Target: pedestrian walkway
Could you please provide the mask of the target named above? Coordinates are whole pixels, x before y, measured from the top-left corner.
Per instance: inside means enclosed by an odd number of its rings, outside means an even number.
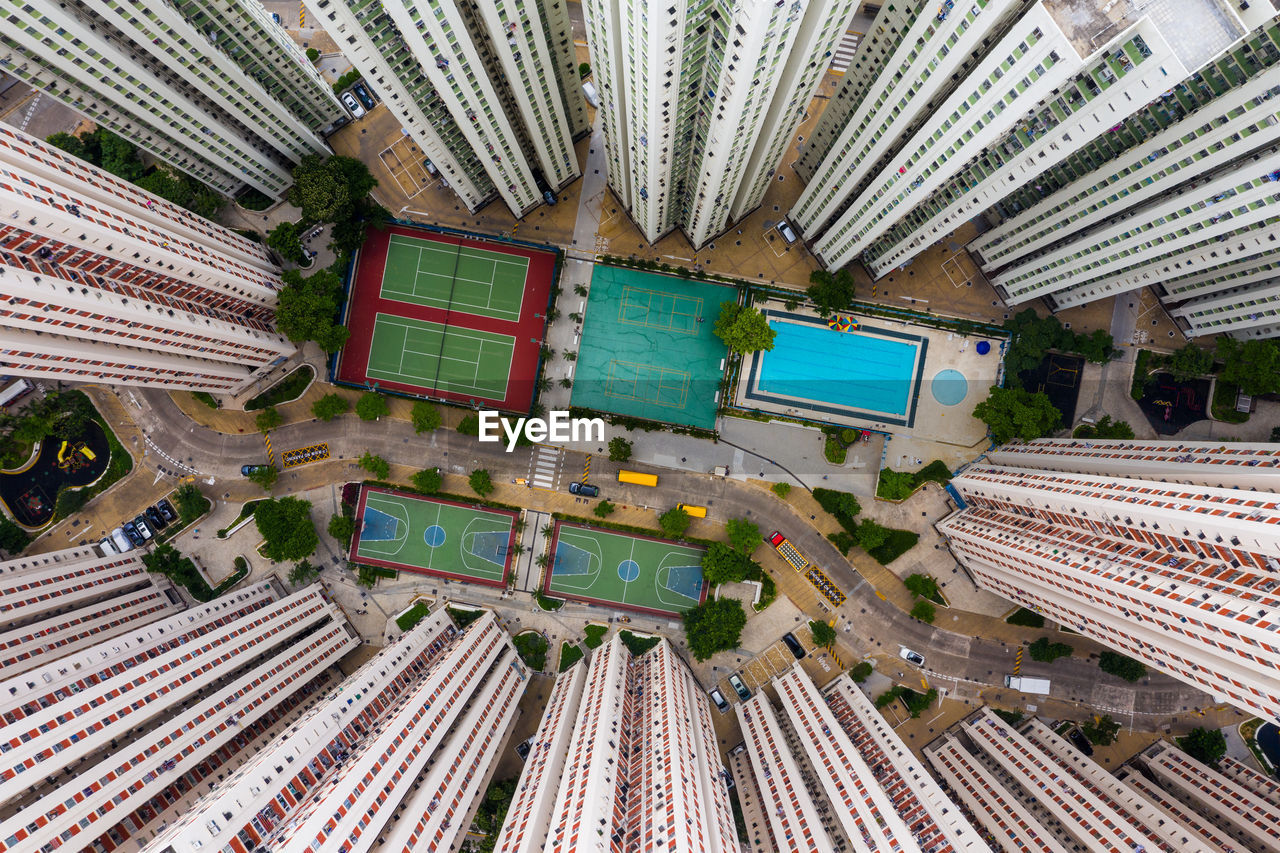
[[[557,447],[539,444],[535,448],[530,460],[528,480],[533,487],[552,490],[559,490],[560,473],[563,451]]]
[[[833,54],[830,69],[831,73],[843,75],[851,62],[864,35],[862,32],[851,31],[846,32]]]

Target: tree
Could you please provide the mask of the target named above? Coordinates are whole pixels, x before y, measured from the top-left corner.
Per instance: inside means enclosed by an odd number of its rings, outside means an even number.
[[[1202,727],[1198,727],[1190,732],[1185,736],[1177,739],[1178,745],[1191,757],[1211,767],[1216,767],[1221,758],[1226,755],[1226,743],[1224,733],[1220,730],[1208,730]]]
[[[744,354],[763,350],[767,351],[772,350],[776,333],[769,325],[767,319],[759,310],[748,306],[743,306],[731,301],[723,301],[720,307],[720,314],[715,324],[713,331],[729,349]]]
[[[851,520],[860,513],[860,504],[855,496],[851,493],[821,488],[813,489],[813,497],[823,509],[838,519]]]
[[[608,444],[609,458],[611,461],[622,462],[628,461],[631,457],[632,453],[633,443],[626,439],[619,436],[610,439]]]
[[[319,576],[319,572],[308,560],[304,559],[295,564],[288,575],[288,581],[294,585],[302,585]]]
[[[11,557],[17,557],[29,545],[31,538],[23,528],[7,516],[0,515],[0,547]]]
[[[301,209],[303,218],[309,222],[336,222],[347,217],[351,212],[353,201],[350,185],[336,179],[328,166],[328,162],[322,155],[312,154],[303,157],[293,171],[293,185],[287,193],[287,201]]]
[[[299,270],[285,270],[281,277],[285,285],[277,293],[276,326],[291,342],[314,341],[327,352],[333,352],[341,347],[349,333],[345,327],[335,324],[342,295],[342,281],[337,274],[328,269],[322,269],[305,278]]]
[[[284,417],[275,406],[269,406],[256,416],[255,421],[258,430],[264,434],[284,423]]]
[[[66,132],[56,132],[46,138],[46,142],[80,159],[86,159],[86,148],[84,144],[78,137]]]
[[[349,546],[356,529],[356,523],[353,517],[343,514],[335,514],[331,518],[326,531],[344,547]]]
[[[924,600],[917,600],[909,614],[912,617],[926,623],[932,624],[936,615],[936,608],[931,602]]]
[[[1113,719],[1109,713],[1095,718],[1081,725],[1081,729],[1085,737],[1094,744],[1100,746],[1107,746],[1114,743],[1121,728],[1121,724]]]
[[[988,398],[974,406],[973,415],[987,424],[993,439],[999,445],[1016,438],[1029,441],[1046,436],[1060,425],[1062,415],[1043,392],[1032,393],[1020,388],[1009,388],[993,387]]]
[[[1126,421],[1112,421],[1110,414],[1104,416],[1093,425],[1085,424],[1078,428],[1074,434],[1077,438],[1123,439],[1133,439],[1135,435],[1131,426]]]
[[[616,509],[615,505],[607,500],[600,500],[593,509],[593,513],[598,517],[602,519],[613,513]]]
[[[1113,338],[1106,330],[1097,329],[1088,335],[1075,335],[1071,349],[1085,357],[1087,361],[1095,363],[1104,363],[1110,360],[1115,351]]]
[[[1146,667],[1138,661],[1116,652],[1110,651],[1105,651],[1100,654],[1099,661],[1099,666],[1102,671],[1115,675],[1129,682],[1135,682],[1146,676]]]
[[[891,534],[890,529],[869,518],[858,524],[855,536],[859,544],[864,550],[869,552],[874,550],[887,542]]]
[[[278,480],[279,472],[273,465],[262,465],[257,467],[246,477],[252,482],[258,485],[269,493]]]
[[[1242,342],[1227,336],[1221,336],[1217,343],[1217,357],[1225,364],[1218,377],[1223,381],[1238,386],[1243,393],[1254,396],[1280,391],[1280,349],[1272,339],[1252,339]]]
[[[389,412],[389,405],[385,396],[372,391],[366,391],[358,400],[355,407],[356,413],[361,420],[368,421],[375,421]]]
[[[442,416],[438,407],[428,402],[419,400],[414,402],[411,412],[411,419],[415,432],[419,434],[433,431],[441,426]]]
[[[683,620],[686,637],[690,652],[698,661],[706,660],[719,651],[737,648],[739,644],[741,632],[746,623],[746,615],[738,599],[726,598],[707,602],[684,612]]]
[[[701,561],[703,580],[712,587],[728,583],[736,583],[747,579],[752,573],[751,568],[757,565],[746,556],[719,542],[711,542]]]
[[[1214,362],[1214,352],[1200,347],[1192,343],[1188,343],[1167,357],[1164,362],[1164,367],[1176,381],[1183,382],[1209,374],[1212,370]]]
[[[254,513],[255,523],[265,542],[261,552],[274,562],[294,562],[309,556],[315,551],[318,543],[318,536],[310,514],[311,502],[292,497],[283,497],[276,499],[263,499],[258,505]]]
[[[160,543],[151,553],[142,555],[142,560],[148,571],[161,574],[177,584],[184,586],[198,602],[206,602],[213,599],[213,592],[190,558],[184,556],[169,543]]]
[[[1071,656],[1074,650],[1069,644],[1058,642],[1051,642],[1048,637],[1040,637],[1029,645],[1028,651],[1033,661],[1050,663],[1058,658]]]
[[[793,488],[790,483],[784,482],[778,482],[771,485],[771,490],[780,498],[785,500]]]
[[[359,465],[363,468],[371,473],[376,479],[384,481],[388,479],[390,471],[390,463],[384,458],[366,451],[359,460]]]
[[[178,487],[174,495],[174,501],[183,525],[187,524],[204,514],[209,508],[209,502],[193,483],[186,483]]]
[[[763,540],[759,527],[754,523],[742,518],[734,518],[727,521],[725,526],[731,548],[744,555],[749,556],[762,544]]]
[[[687,530],[691,523],[691,518],[685,510],[679,507],[674,507],[659,516],[659,525],[664,534],[670,538],[680,538]]]
[[[301,243],[303,231],[299,223],[283,221],[267,234],[266,242],[269,247],[273,249],[285,260],[298,265],[305,265],[308,257]]]
[[[873,667],[871,663],[866,661],[861,661],[849,671],[850,676],[855,682],[860,683],[864,682],[873,672]]]
[[[824,270],[817,270],[810,274],[810,284],[805,293],[813,303],[820,316],[824,318],[835,312],[847,309],[855,296],[855,283],[852,273],[847,269],[843,269],[833,274]]]
[[[904,581],[906,588],[919,598],[934,599],[938,596],[938,583],[931,575],[916,573],[907,577]]]
[[[343,396],[336,393],[328,393],[316,400],[312,407],[313,415],[323,421],[328,422],[350,410],[350,402]]]
[[[96,133],[100,152],[100,164],[103,169],[130,182],[135,182],[144,175],[146,169],[132,143],[100,127]]]
[[[319,50],[309,46],[306,51],[307,60],[314,64],[318,61],[321,55]]]
[[[495,488],[489,471],[485,469],[478,469],[471,472],[469,479],[469,484],[472,490],[477,494],[483,497],[493,492]]]
[[[414,487],[421,491],[429,494],[433,494],[439,491],[443,484],[443,477],[438,467],[430,469],[426,469],[416,472],[411,478]]]
[[[809,625],[815,647],[824,648],[832,645],[836,641],[837,635],[835,629],[826,623],[821,621],[811,620]]]
[[[578,69],[581,80],[592,74],[591,67],[588,63],[584,62],[579,65]]]

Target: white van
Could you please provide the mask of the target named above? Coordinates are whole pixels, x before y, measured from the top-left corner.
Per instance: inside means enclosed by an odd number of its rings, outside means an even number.
[[[589,103],[594,107],[598,109],[600,106],[600,97],[592,82],[584,82],[582,86],[583,93]]]
[[[133,544],[126,535],[122,527],[117,527],[111,534],[111,539],[116,549],[120,553],[125,553],[133,549]]]

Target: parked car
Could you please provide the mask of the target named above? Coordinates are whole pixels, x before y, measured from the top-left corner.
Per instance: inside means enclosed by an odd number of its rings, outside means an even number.
[[[243,476],[248,476],[265,470],[270,466],[264,465],[243,465],[241,471]]]
[[[143,537],[144,541],[152,539],[154,534],[148,525],[143,515],[139,515],[132,522],[138,533]]]
[[[133,549],[134,545],[130,538],[125,533],[122,527],[117,527],[111,534],[111,538],[116,550],[120,553],[125,553]]]
[[[712,689],[709,694],[716,707],[721,713],[725,713],[730,710],[730,706],[721,692],[717,689]]]
[[[344,92],[341,97],[343,103],[355,118],[359,118],[365,114],[364,108],[359,104],[354,96],[349,92]]]
[[[134,547],[140,547],[144,544],[145,540],[137,529],[133,522],[125,522],[121,528],[128,540]]]
[[[119,553],[112,538],[109,536],[100,540],[98,544],[101,552],[103,556],[108,556]]]
[[[150,506],[143,512],[151,527],[158,531],[163,529],[169,524],[155,506]]]
[[[353,88],[353,92],[366,110],[371,110],[375,107],[375,102],[362,83],[357,83]]]
[[[742,701],[746,701],[750,699],[752,695],[750,691],[738,675],[734,674],[728,677],[728,681],[739,697]]]
[[[167,522],[172,522],[178,520],[178,515],[170,502],[166,499],[162,499],[156,503],[156,507]]]
[[[278,25],[282,25],[282,19],[278,13],[272,13],[272,17],[274,22]]]
[[[585,483],[574,482],[570,484],[569,489],[571,494],[587,497],[597,497],[600,491],[598,486]]]
[[[804,648],[798,640],[792,633],[789,632],[783,635],[782,639],[784,643],[792,653],[796,659],[803,659],[806,655]]]
[[[924,657],[917,652],[911,650],[904,646],[900,646],[899,655],[905,660],[917,666],[923,667],[925,663]]]
[[[785,220],[779,222],[778,227],[779,232],[785,241],[789,244],[793,243],[797,240],[797,236],[789,224]]]

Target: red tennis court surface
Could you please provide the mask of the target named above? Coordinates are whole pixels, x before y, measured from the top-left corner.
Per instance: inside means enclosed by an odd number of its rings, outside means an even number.
[[[555,274],[556,253],[494,240],[458,236],[396,224],[385,229],[370,228],[364,244],[357,254],[344,319],[351,334],[339,357],[334,376],[339,382],[472,405],[484,405],[512,412],[529,412],[534,398],[537,368],[545,330],[545,314]],[[389,329],[404,328],[397,317],[421,330],[412,346],[430,349],[457,374],[457,353],[470,339],[508,336],[512,343],[504,394],[491,396],[450,390],[446,382],[433,383],[431,370],[417,372],[417,381],[406,366],[400,379],[389,377],[384,367],[388,349],[398,348],[402,342],[388,340]],[[508,256],[515,264],[527,264],[517,319],[510,302],[489,309],[475,299],[474,273],[466,271],[468,251]],[[403,264],[407,245],[422,247],[422,265],[406,273]],[[411,352],[417,363],[430,363],[431,352]],[[463,252],[463,263],[448,263],[448,252]],[[393,241],[396,245],[396,263],[387,264]],[[494,361],[490,353],[480,362],[487,371]],[[420,297],[416,278],[420,273],[426,293]],[[381,363],[371,370],[371,355]]]

